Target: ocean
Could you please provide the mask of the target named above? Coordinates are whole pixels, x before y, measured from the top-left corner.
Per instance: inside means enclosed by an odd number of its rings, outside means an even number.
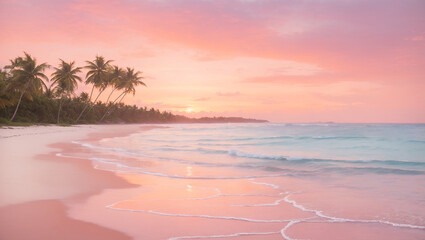
[[[160,125],[150,130],[137,132],[125,137],[106,138],[96,142],[73,142],[88,151],[58,154],[66,156],[91,160],[97,169],[114,172],[138,187],[131,189],[111,189],[91,198],[89,202],[72,205],[70,216],[114,228],[125,232],[137,239],[355,239],[425,239],[425,124],[348,124],[326,123],[299,124],[281,123],[251,123],[247,124],[180,124]],[[105,217],[93,218],[83,212],[95,203]]]

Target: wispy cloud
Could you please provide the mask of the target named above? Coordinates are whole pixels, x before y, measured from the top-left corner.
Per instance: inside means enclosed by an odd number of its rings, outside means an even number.
[[[356,114],[371,121],[387,120],[390,116],[401,121],[425,121],[425,108],[425,99],[420,90],[424,88],[425,70],[425,3],[420,0],[337,1],[333,0],[318,1],[266,0],[262,1],[220,0],[209,1],[189,0],[124,0],[120,1],[112,0],[43,0],[37,1],[22,0],[18,1],[0,1],[0,32],[0,65],[6,64],[8,59],[21,54],[23,50],[29,51],[42,61],[48,61],[53,64],[61,56],[82,64],[96,54],[102,54],[125,66],[140,68],[156,81],[148,81],[149,91],[143,91],[143,98],[153,106],[165,109],[184,109],[188,100],[194,98],[191,103],[199,102],[203,109],[210,108],[217,112],[227,110],[230,100],[241,100],[255,94],[256,102],[235,101],[231,104],[245,107],[247,113],[271,114],[277,119],[282,119],[292,113],[303,121],[324,116],[328,118],[343,119],[348,114]],[[308,94],[312,88],[328,94],[342,90],[334,85],[347,82],[347,86],[358,82],[367,83],[379,83],[380,88],[375,91],[362,91],[359,95],[335,98]],[[293,109],[305,109],[319,98],[322,116],[308,111],[295,113]],[[266,106],[268,101],[275,102],[276,109]],[[280,101],[281,93],[285,91],[285,101]],[[353,107],[354,102],[368,103]],[[334,106],[339,106],[340,112],[336,113]],[[198,90],[196,96],[189,96]]]

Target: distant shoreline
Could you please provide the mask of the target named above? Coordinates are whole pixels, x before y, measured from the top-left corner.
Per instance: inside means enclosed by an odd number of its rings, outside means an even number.
[[[171,121],[166,121],[162,122],[156,121],[136,122],[132,123],[124,122],[117,122],[111,123],[107,122],[103,123],[96,123],[80,124],[82,123],[74,124],[67,123],[65,124],[37,123],[38,122],[0,122],[0,127],[26,126],[60,126],[67,127],[65,126],[88,125],[97,125],[124,124],[128,125],[137,124],[183,124],[206,123],[204,124],[213,123],[266,123],[270,121],[264,120],[254,119],[238,117],[211,117],[193,118],[189,118],[184,116],[180,116],[181,118]]]

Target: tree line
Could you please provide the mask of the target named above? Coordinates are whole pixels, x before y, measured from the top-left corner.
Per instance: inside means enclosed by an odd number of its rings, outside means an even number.
[[[145,86],[141,72],[129,67],[123,68],[112,64],[113,60],[107,60],[101,56],[96,56],[93,61],[86,61],[86,65],[82,67],[77,67],[74,61],[68,62],[61,59],[59,65],[53,68],[54,72],[49,77],[45,75],[45,71],[52,66],[46,63],[40,63],[28,53],[24,52],[24,56],[11,59],[9,64],[0,69],[0,123],[6,124],[15,121],[37,123],[63,123],[68,124],[91,123],[132,123],[155,122],[173,122],[183,117],[151,108],[132,106],[124,104],[121,102],[128,94],[135,95],[137,85]],[[92,87],[89,93],[83,92],[77,96],[75,92],[80,82]],[[108,89],[110,90],[106,101],[102,102],[97,99]],[[87,70],[84,81],[79,75],[83,70]],[[111,99],[113,92],[119,92],[118,97]],[[97,96],[93,95],[95,89],[98,91]]]

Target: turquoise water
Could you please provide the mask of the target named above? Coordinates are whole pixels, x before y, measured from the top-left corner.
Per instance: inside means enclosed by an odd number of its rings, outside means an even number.
[[[328,173],[353,174],[394,174],[421,175],[425,174],[425,124],[280,124],[266,123],[264,124],[223,124],[171,125],[167,128],[157,128],[139,135],[130,136],[132,143],[130,151],[151,156],[169,158],[195,164],[205,164],[263,168],[268,167],[275,167],[274,171],[287,167],[295,174],[312,174],[319,175]],[[119,144],[114,146],[127,148]]]

